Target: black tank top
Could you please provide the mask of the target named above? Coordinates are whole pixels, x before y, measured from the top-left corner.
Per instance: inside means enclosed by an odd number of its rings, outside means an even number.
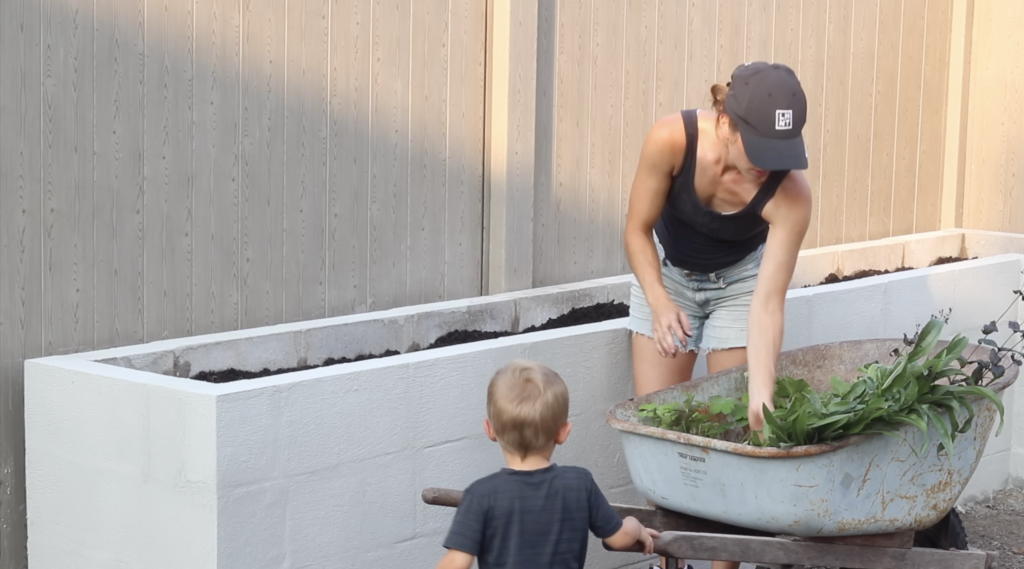
[[[673,179],[663,211],[655,225],[655,232],[665,252],[665,259],[674,266],[691,272],[710,273],[722,270],[742,260],[767,240],[768,224],[761,216],[764,205],[772,198],[789,171],[772,171],[747,206],[738,211],[724,214],[705,207],[698,198],[694,185],[698,139],[697,110],[683,110],[682,115],[687,143],[686,152],[681,170]]]

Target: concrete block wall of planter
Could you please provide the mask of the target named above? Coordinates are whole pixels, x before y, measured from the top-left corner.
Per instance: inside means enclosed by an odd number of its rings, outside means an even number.
[[[457,327],[520,331],[575,307],[628,298],[629,276],[507,294],[26,361],[25,385],[29,554],[33,569],[79,567],[224,568],[372,566],[379,564],[432,564],[437,558],[453,511],[421,504],[418,493],[426,486],[460,487],[502,466],[500,451],[482,433],[487,380],[492,372],[512,358],[526,357],[546,362],[560,372],[570,386],[573,434],[554,460],[589,467],[612,501],[639,503],[622,459],[616,432],[604,423],[606,409],[631,396],[629,339],[625,318],[414,352]],[[1020,284],[1023,255],[1003,255],[835,284],[789,290],[785,349],[838,340],[901,335],[940,310],[953,309],[947,336],[958,331],[976,336],[981,323],[1002,313]],[[1024,473],[1024,419],[1009,418],[1003,435],[993,439],[969,491],[981,495]],[[410,353],[219,384],[188,379],[201,372],[231,367],[254,370],[320,363],[326,358],[389,350]],[[637,556],[603,551],[594,539],[588,567],[621,567]],[[1007,412],[1015,408],[1008,392]]]

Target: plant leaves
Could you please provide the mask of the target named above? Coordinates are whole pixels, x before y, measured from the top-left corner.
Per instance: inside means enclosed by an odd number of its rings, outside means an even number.
[[[934,347],[938,340],[942,330],[944,323],[940,320],[932,318],[924,327],[919,334],[917,340],[913,349],[907,357],[906,361],[913,362],[928,354]]]

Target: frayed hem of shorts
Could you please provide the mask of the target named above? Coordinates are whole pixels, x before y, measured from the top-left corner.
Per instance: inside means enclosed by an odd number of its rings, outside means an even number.
[[[693,347],[689,345],[685,347],[680,347],[677,343],[677,347],[681,353],[698,353],[698,355],[705,355],[710,352],[730,349],[734,348],[723,348],[713,347],[709,348],[701,347]],[[648,338],[653,339],[652,335],[632,329],[629,329],[631,336],[640,335]]]

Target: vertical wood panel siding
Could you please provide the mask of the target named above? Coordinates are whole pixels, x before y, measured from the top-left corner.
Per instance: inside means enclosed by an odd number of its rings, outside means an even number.
[[[814,213],[804,248],[939,229],[941,182],[952,0],[687,0],[632,0],[609,7],[599,0],[558,0],[541,17],[554,18],[554,47],[548,51],[552,72],[538,74],[539,105],[549,100],[554,109],[537,111],[554,117],[554,129],[537,131],[538,165],[548,155],[552,164],[537,168],[534,253],[534,286],[542,286],[629,272],[621,237],[629,191],[644,134],[656,118],[690,107],[710,108],[710,84],[727,81],[736,64],[761,58],[785,63],[796,69],[809,98],[809,119],[804,131],[810,157],[809,178],[814,196]]]
[[[0,4],[0,300],[0,569],[26,567],[22,363],[27,358],[471,296],[481,293],[481,265],[486,4],[480,0],[3,0]]]

